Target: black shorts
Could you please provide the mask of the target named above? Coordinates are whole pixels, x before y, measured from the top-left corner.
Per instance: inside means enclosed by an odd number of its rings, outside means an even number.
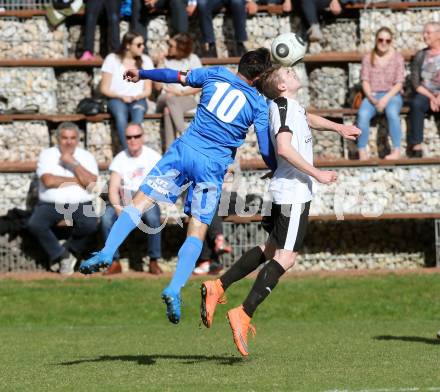
[[[279,249],[294,250],[292,251],[298,252],[302,245],[305,237],[308,221],[309,211],[311,201],[305,203],[289,204],[285,204],[281,205],[272,203],[271,216],[264,216],[262,222],[262,227],[270,234],[270,238],[276,241]]]

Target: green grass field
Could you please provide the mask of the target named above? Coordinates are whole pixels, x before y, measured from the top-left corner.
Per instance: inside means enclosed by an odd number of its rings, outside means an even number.
[[[256,340],[250,339],[251,356],[243,360],[236,351],[225,316],[226,310],[241,303],[253,281],[246,280],[231,287],[228,293],[229,303],[218,308],[213,328],[209,330],[199,326],[198,310],[200,281],[192,279],[184,290],[183,319],[178,326],[170,324],[165,317],[159,293],[167,281],[151,279],[108,280],[95,278],[20,282],[6,280],[0,281],[0,391],[297,391],[440,391],[440,345],[434,335],[440,327],[440,274],[393,275],[381,276],[345,277],[308,277],[283,279],[271,296],[259,308],[254,318],[257,331]]]

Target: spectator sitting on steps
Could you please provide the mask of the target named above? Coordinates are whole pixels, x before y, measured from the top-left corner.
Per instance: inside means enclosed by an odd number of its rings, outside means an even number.
[[[161,158],[161,155],[152,149],[144,145],[144,133],[142,127],[138,124],[131,123],[126,127],[125,136],[128,147],[114,158],[110,165],[109,169],[111,173],[110,177],[108,194],[110,203],[107,206],[101,221],[101,229],[104,239],[107,239],[113,224],[121,212],[124,206],[129,205],[132,197],[138,189],[145,177]],[[148,228],[152,228],[152,233],[147,233],[149,264],[149,272],[156,275],[163,273],[157,261],[161,256],[161,232],[157,230],[161,226],[159,205],[155,204],[143,214],[142,218]],[[122,272],[121,266],[119,262],[119,251],[114,254],[114,261],[106,274],[113,274]]]
[[[143,54],[144,45],[144,40],[140,34],[131,32],[127,32],[122,39],[121,49],[116,53],[109,54],[106,58],[102,66],[102,78],[100,88],[102,94],[109,98],[108,103],[108,110],[114,118],[116,127],[121,145],[125,150],[127,146],[125,135],[125,130],[130,116],[130,121],[138,124],[142,124],[147,107],[146,98],[150,96],[152,89],[152,82],[148,80],[144,80],[139,83],[135,84],[123,80],[123,73],[129,69],[150,69],[154,68],[153,64],[150,58]]]
[[[409,119],[410,127],[409,131],[407,155],[410,157],[422,157],[422,149],[424,122],[425,114],[430,110],[438,116],[440,112],[440,22],[431,22],[424,25],[423,36],[423,40],[428,47],[417,52],[411,65],[411,80],[413,88],[415,92],[410,102],[410,110]]]
[[[358,139],[359,159],[364,160],[369,158],[367,147],[369,135],[370,121],[376,114],[384,112],[386,116],[393,147],[393,151],[384,158],[387,159],[398,159],[400,155],[401,133],[400,113],[403,103],[401,92],[404,80],[404,60],[402,55],[393,49],[392,43],[393,35],[391,30],[386,27],[382,27],[376,32],[375,39],[375,46],[372,52],[367,54],[363,58],[362,63],[361,74],[362,86],[365,97],[362,101],[358,114],[357,121],[357,125],[361,130],[361,134]]]
[[[213,17],[215,13],[219,12],[221,8],[226,7],[231,14],[233,21],[234,29],[235,47],[233,51],[230,55],[240,57],[247,51],[244,42],[247,41],[246,20],[246,14],[253,15],[257,12],[257,6],[255,2],[251,0],[197,0],[197,7],[202,38],[202,53],[203,57],[217,57],[217,51],[213,23]]]
[[[98,173],[97,162],[91,153],[78,147],[79,137],[79,128],[73,123],[65,122],[60,124],[57,130],[57,146],[45,149],[41,153],[38,160],[37,173],[39,180],[39,200],[28,222],[28,229],[37,239],[49,257],[50,269],[54,272],[58,271],[62,274],[69,275],[74,272],[74,267],[77,261],[76,256],[80,257],[85,250],[93,234],[97,229],[97,219],[92,210],[93,193],[89,191],[90,185],[96,182]],[[63,220],[68,220],[73,227],[71,234],[63,246],[59,242],[52,229],[58,223]]]

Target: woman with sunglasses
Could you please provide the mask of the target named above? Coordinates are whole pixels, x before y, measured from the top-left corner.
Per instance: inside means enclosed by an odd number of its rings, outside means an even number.
[[[179,84],[169,84],[155,83],[155,88],[161,91],[157,101],[156,112],[164,114],[164,150],[167,150],[174,140],[178,136],[187,128],[184,119],[184,114],[196,108],[198,101],[195,95],[201,90]],[[193,53],[193,41],[189,35],[185,33],[179,33],[171,38],[168,43],[168,51],[166,55],[159,56],[157,64],[157,68],[171,68],[169,69],[184,71],[202,67],[201,61],[197,55]]]
[[[126,70],[135,68],[140,69],[150,69],[154,68],[153,64],[150,58],[144,54],[144,39],[139,33],[129,32],[123,36],[121,47],[116,53],[109,54],[105,59],[101,69],[102,73],[102,78],[100,86],[100,92],[108,98],[108,110],[113,116],[121,145],[126,150],[127,144],[125,137],[125,130],[130,118],[130,122],[138,124],[142,124],[145,112],[147,111],[147,105],[146,98],[150,96],[152,89],[152,82],[148,80],[144,80],[139,83],[134,84],[123,80],[123,75]]]
[[[402,97],[400,93],[402,89],[404,80],[404,60],[401,54],[396,51],[392,45],[393,32],[387,27],[382,27],[376,32],[375,39],[375,46],[371,53],[366,54],[363,58],[361,72],[362,87],[365,96],[359,109],[357,121],[357,125],[362,132],[358,140],[359,159],[364,160],[368,159],[369,155],[367,149],[369,134],[370,122],[376,114],[385,112],[388,123],[389,132],[392,142],[393,149],[389,155],[385,156],[385,159],[398,159],[400,155],[401,134],[400,113],[403,102]]]

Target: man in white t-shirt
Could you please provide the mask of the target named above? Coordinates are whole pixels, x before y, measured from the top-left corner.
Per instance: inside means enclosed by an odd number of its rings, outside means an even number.
[[[161,155],[152,149],[144,145],[144,133],[142,127],[138,124],[130,123],[125,130],[125,138],[128,147],[117,155],[111,163],[109,169],[111,172],[109,184],[109,203],[103,216],[101,222],[101,228],[104,239],[107,238],[112,226],[124,207],[129,204],[131,198],[138,189],[146,176],[161,158]],[[158,261],[161,256],[161,230],[157,230],[160,226],[160,207],[156,204],[143,214],[142,218],[147,227],[152,229],[151,233],[147,233],[149,264],[149,272],[155,274],[162,274]],[[121,272],[121,266],[119,262],[119,251],[114,254],[114,260],[111,266],[105,273],[112,274]]]
[[[78,146],[79,138],[79,130],[75,123],[63,122],[57,129],[57,145],[42,151],[38,159],[37,174],[39,181],[39,200],[28,223],[28,229],[39,241],[49,257],[51,271],[58,271],[62,274],[72,274],[78,257],[85,251],[91,236],[97,229],[97,219],[92,209],[93,194],[88,190],[88,186],[96,182],[98,173],[97,163],[92,154]],[[66,220],[72,224],[73,228],[70,236],[62,247],[51,228],[62,220]]]
[[[322,184],[331,184],[337,180],[336,172],[316,169],[313,165],[312,135],[309,126],[315,129],[333,131],[348,139],[354,140],[361,133],[358,128],[335,123],[313,114],[306,113],[304,109],[295,99],[296,94],[301,85],[293,69],[275,66],[265,72],[261,78],[262,90],[267,97],[274,100],[270,103],[270,134],[277,161],[277,166],[270,184],[270,190],[273,202],[270,215],[263,217],[262,227],[270,234],[265,244],[254,248],[245,253],[219,280],[203,282],[202,289],[201,319],[207,328],[211,327],[217,303],[224,303],[223,298],[225,290],[233,283],[241,279],[269,260],[259,273],[253,287],[242,305],[229,311],[227,315],[232,331],[235,345],[243,356],[248,356],[247,336],[248,330],[254,331],[250,321],[257,307],[274,289],[279,279],[294,263],[305,236],[310,204],[313,194],[313,179]]]

